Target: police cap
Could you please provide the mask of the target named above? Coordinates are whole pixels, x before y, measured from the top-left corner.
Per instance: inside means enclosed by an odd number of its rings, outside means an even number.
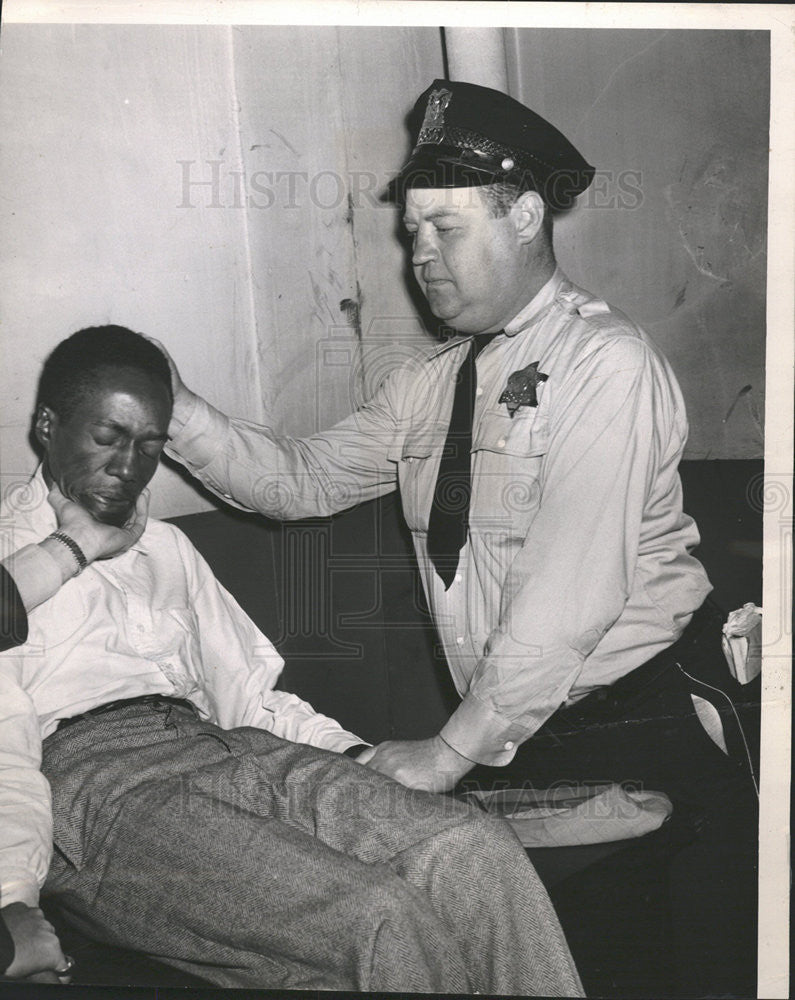
[[[412,154],[390,187],[390,195],[401,199],[406,188],[468,187],[503,182],[538,191],[552,209],[565,209],[591,182],[595,171],[559,130],[527,107],[502,92],[474,84],[437,79],[418,99],[409,118],[409,126],[414,143]]]

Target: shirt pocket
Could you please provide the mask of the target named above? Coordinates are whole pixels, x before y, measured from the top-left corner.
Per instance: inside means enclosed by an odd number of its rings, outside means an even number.
[[[542,467],[548,447],[548,425],[545,415],[536,408],[522,407],[512,416],[503,408],[485,410],[473,435],[473,487],[470,510],[470,532],[477,534],[485,532],[496,546],[498,537],[513,546],[522,542],[540,504]]]
[[[156,645],[151,649],[149,655],[172,685],[175,692],[182,696],[187,695],[195,686],[201,675],[201,652],[199,640],[199,623],[195,612],[189,607],[170,607],[155,612],[153,616],[153,631],[157,639]]]
[[[548,443],[548,419],[538,407],[520,407],[513,416],[503,407],[485,410],[473,435],[473,451],[485,450],[500,455],[515,456],[519,458],[539,457],[546,454]]]

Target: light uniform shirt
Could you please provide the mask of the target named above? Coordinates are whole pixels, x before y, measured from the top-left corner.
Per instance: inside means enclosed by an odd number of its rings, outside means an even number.
[[[154,693],[189,699],[203,717],[223,727],[256,726],[287,739],[339,751],[363,741],[292,694],[273,690],[284,664],[272,645],[218,582],[209,567],[186,537],[174,526],[150,519],[140,541],[124,555],[94,563],[29,615],[29,635],[26,644],[0,654],[0,889],[3,905],[19,900],[34,904],[51,858],[51,821],[49,788],[40,770],[42,739],[54,731],[59,721],[111,701]],[[57,527],[55,514],[47,502],[47,489],[39,471],[25,490],[15,493],[0,509],[0,545],[4,552],[39,540]]]
[[[452,408],[456,375],[472,338],[459,338],[393,371],[363,408],[328,431],[301,440],[279,437],[266,428],[225,416],[197,397],[175,417],[177,430],[169,449],[211,490],[242,507],[285,519],[329,514],[399,487],[428,600],[462,702],[440,733],[451,746],[473,761],[501,766],[560,707],[616,680],[673,643],[711,588],[701,565],[688,553],[700,540],[693,520],[683,513],[678,466],[688,432],[684,404],[673,373],[646,336],[622,314],[571,283],[559,269],[537,295],[479,355],[473,432],[470,530],[455,580],[446,592],[427,555],[427,531],[433,493]],[[538,388],[538,407],[523,405],[512,416],[500,398],[510,375],[535,362],[548,378]]]

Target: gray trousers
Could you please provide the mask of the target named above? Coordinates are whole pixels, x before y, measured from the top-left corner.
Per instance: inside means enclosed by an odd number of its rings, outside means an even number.
[[[160,703],[130,706],[76,723],[45,739],[43,770],[52,787],[55,853],[45,888],[79,929],[100,940],[145,952],[221,986],[581,996],[580,982],[548,896],[513,833],[504,823],[449,798],[410,790],[340,755],[293,743],[252,727],[226,731],[198,719],[190,710]]]

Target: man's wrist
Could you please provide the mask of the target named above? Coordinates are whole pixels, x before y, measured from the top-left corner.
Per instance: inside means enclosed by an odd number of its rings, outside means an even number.
[[[498,767],[506,765],[515,755],[517,747],[531,736],[533,731],[528,725],[519,723],[500,714],[469,692],[465,696],[443,727],[440,736],[448,745],[474,763]]]
[[[168,432],[171,440],[177,439],[185,427],[190,421],[198,404],[199,398],[196,394],[183,385],[175,395]]]
[[[109,529],[97,523],[96,528],[87,515],[85,524],[81,524],[76,518],[74,524],[58,529],[71,539],[81,551],[88,566],[101,557],[103,534]]]
[[[63,584],[79,574],[79,562],[75,554],[69,546],[65,545],[63,541],[55,537],[53,532],[38,543],[38,548],[45,553],[56,565],[61,578]],[[75,540],[75,544],[79,547],[87,562],[89,561],[80,544]]]
[[[443,751],[448,757],[461,763],[466,764],[470,767],[474,766],[475,762],[459,751],[449,743],[441,733],[438,733],[437,738]]]
[[[82,547],[78,543],[73,537],[62,529],[58,529],[50,534],[49,538],[60,543],[68,550],[74,561],[76,568],[73,575],[78,575],[88,566],[88,561]]]

